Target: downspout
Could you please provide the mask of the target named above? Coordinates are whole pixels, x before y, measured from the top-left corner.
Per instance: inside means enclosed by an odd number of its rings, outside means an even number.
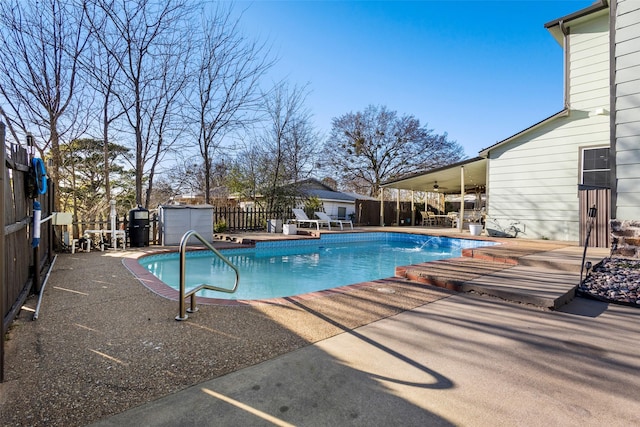
[[[569,108],[569,86],[570,73],[569,68],[570,53],[569,36],[570,32],[568,27],[566,25],[564,20],[559,20],[559,27],[564,37],[563,42],[564,57],[563,61],[564,73],[564,108],[568,110]]]

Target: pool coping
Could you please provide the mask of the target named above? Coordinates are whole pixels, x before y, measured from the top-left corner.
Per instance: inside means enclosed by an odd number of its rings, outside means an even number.
[[[245,299],[230,299],[196,296],[196,304],[210,305],[233,306],[278,305],[287,304],[293,302],[299,302],[332,295],[344,294],[362,288],[379,285],[378,281],[394,279],[401,281],[408,280],[394,275],[373,280],[340,286],[324,290],[309,292],[298,295],[274,298],[249,300]],[[180,292],[166,284],[150,272],[139,263],[139,259],[149,256],[180,252],[176,246],[169,248],[159,248],[151,252],[140,253],[131,257],[123,258],[122,263],[142,285],[154,293],[172,301],[179,301]],[[435,236],[430,237],[440,237],[459,240],[479,240],[501,244],[494,239],[469,239],[465,237]],[[223,248],[228,250],[255,248],[255,241],[250,244],[245,244],[241,247]],[[189,252],[208,249],[202,247],[186,247]],[[279,242],[300,240],[294,238],[273,240]],[[378,233],[398,233],[398,231],[374,231]],[[462,256],[464,257],[464,251],[478,248],[462,248]],[[427,236],[423,234],[403,233],[407,234]],[[396,269],[400,267],[409,267],[407,266],[396,266]],[[318,237],[311,240],[321,239]]]

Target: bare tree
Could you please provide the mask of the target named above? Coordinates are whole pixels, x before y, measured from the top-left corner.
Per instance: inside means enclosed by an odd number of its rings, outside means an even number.
[[[81,64],[89,86],[93,88],[95,98],[100,100],[100,111],[95,111],[96,118],[101,124],[101,137],[103,141],[104,181],[105,198],[107,202],[111,199],[110,164],[111,156],[109,152],[110,144],[110,131],[112,124],[118,120],[125,112],[115,98],[115,91],[117,87],[117,78],[120,70],[118,64],[123,61],[116,61],[114,56],[116,49],[110,55],[104,46],[105,38],[101,43],[100,38],[93,37],[89,45],[84,59]],[[103,38],[107,27],[107,20],[104,11],[93,3],[84,3],[83,8],[86,18],[86,23],[90,31],[95,34],[101,34]],[[116,40],[108,40],[110,46],[118,45]]]
[[[148,206],[156,170],[165,155],[178,138],[179,117],[177,110],[187,79],[188,58],[191,46],[188,19],[192,10],[186,0],[167,0],[163,2],[148,0],[122,1],[106,0],[89,0],[106,16],[104,31],[97,38],[117,64],[122,77],[119,87],[113,92],[125,113],[126,120],[135,138],[135,174],[136,204]],[[147,189],[143,200],[143,184],[146,178]]]
[[[261,190],[266,197],[268,209],[276,208],[291,201],[295,194],[282,194],[284,184],[294,183],[301,178],[308,166],[313,165],[317,135],[310,124],[310,115],[304,104],[307,94],[306,87],[289,87],[285,82],[275,86],[271,93],[265,95],[265,109],[268,119],[265,131],[259,140],[264,159],[265,171],[268,177],[266,186]],[[287,189],[295,192],[295,185],[287,185]]]
[[[83,132],[86,103],[81,110],[82,103],[79,98],[82,81],[79,77],[79,62],[91,35],[83,24],[84,14],[74,1],[54,0],[43,0],[37,3],[14,0],[0,1],[0,27],[2,34],[0,49],[0,92],[5,108],[2,112],[18,144],[18,132],[27,133],[32,125],[37,128],[40,138],[35,138],[36,147],[42,154],[49,149],[53,165],[48,172],[54,182],[58,184],[61,164],[60,143],[65,134],[70,140]],[[58,206],[58,196],[54,194],[54,204]]]
[[[312,124],[310,115],[304,111],[293,119],[289,131],[285,135],[285,145],[287,152],[283,160],[285,172],[285,178],[295,183],[307,179],[312,175],[316,161],[321,149],[321,136],[315,129]]]
[[[333,119],[331,135],[325,145],[325,152],[333,154],[326,158],[327,167],[341,180],[344,187],[359,192],[368,192],[370,196],[377,195],[383,180],[394,179],[405,175],[424,171],[461,160],[464,156],[463,148],[456,142],[447,139],[447,134],[439,135],[421,125],[418,119],[407,115],[399,117],[395,111],[390,111],[385,107],[370,106],[362,112],[348,113]]]
[[[273,64],[267,58],[268,52],[263,45],[248,40],[242,35],[238,26],[239,21],[232,17],[232,9],[219,6],[214,9],[212,16],[205,19],[203,26],[203,38],[199,50],[199,59],[197,65],[197,92],[193,106],[199,119],[197,124],[199,149],[203,160],[205,190],[205,202],[210,204],[211,190],[211,177],[213,172],[215,152],[219,147],[226,135],[252,122],[259,105],[261,95],[258,88],[258,81]]]

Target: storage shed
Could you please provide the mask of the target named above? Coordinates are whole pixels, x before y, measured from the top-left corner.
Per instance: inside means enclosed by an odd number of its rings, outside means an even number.
[[[209,205],[159,205],[160,237],[161,245],[179,245],[182,237],[188,230],[194,230],[204,238],[210,242],[213,238],[213,207]]]

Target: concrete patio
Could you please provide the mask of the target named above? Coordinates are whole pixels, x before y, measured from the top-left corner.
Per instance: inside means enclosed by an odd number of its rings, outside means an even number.
[[[525,301],[515,303],[491,296],[487,292],[457,293],[400,278],[389,278],[331,296],[302,301],[291,299],[285,304],[244,307],[200,306],[200,311],[186,322],[175,322],[177,304],[149,292],[122,266],[122,258],[139,256],[140,250],[61,254],[49,281],[40,318],[34,322],[29,318],[35,301],[29,301],[9,335],[7,346],[7,381],[0,386],[3,425],[206,425],[627,425],[640,424],[640,407],[635,398],[640,390],[640,361],[635,350],[640,339],[640,310],[577,298],[553,312]],[[576,259],[582,257],[580,248],[556,242],[511,240],[501,249],[496,247],[467,259],[492,271],[464,269],[454,263],[430,274],[443,283],[491,287],[527,287],[536,282],[566,290],[577,283]],[[595,260],[602,254],[589,250]],[[419,233],[435,233],[431,230],[416,229]]]

